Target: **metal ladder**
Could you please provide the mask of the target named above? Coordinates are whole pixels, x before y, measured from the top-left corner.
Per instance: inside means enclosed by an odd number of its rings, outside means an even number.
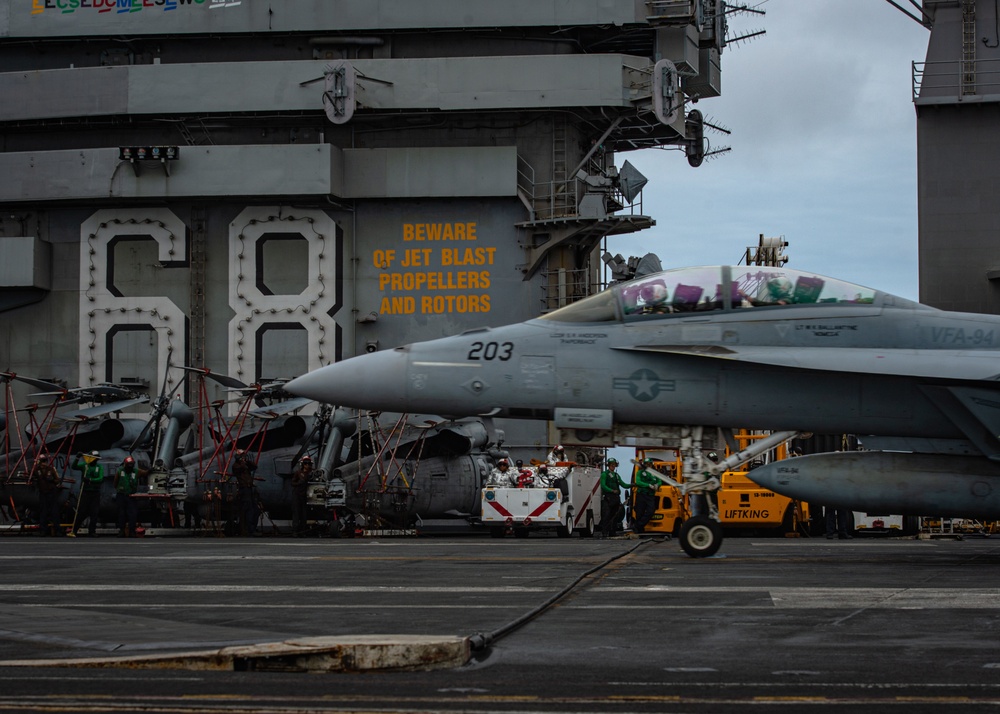
[[[555,217],[575,215],[576,211],[575,200],[575,192],[571,191],[568,182],[567,128],[566,119],[561,117],[553,118],[552,144],[552,175],[551,216]]]
[[[976,95],[976,73],[976,0],[963,0],[962,5],[962,67],[961,96]]]
[[[552,154],[552,177],[554,182],[558,183],[566,180],[567,166],[567,137],[566,119],[557,117],[553,121]]]

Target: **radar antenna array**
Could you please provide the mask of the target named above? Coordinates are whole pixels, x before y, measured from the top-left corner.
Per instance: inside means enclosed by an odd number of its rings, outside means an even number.
[[[724,6],[724,15],[734,15],[743,13],[760,15],[762,16],[766,14],[765,10],[761,9],[766,2],[766,0],[753,5],[743,3],[737,4],[726,3]]]

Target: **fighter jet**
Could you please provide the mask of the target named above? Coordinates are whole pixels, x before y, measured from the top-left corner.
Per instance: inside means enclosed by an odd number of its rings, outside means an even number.
[[[295,379],[285,387],[291,393],[342,406],[460,416],[471,415],[549,419],[568,424],[665,425],[684,428],[692,462],[686,473],[716,473],[698,458],[704,427],[740,427],[777,432],[851,433],[859,435],[869,452],[822,454],[778,462],[751,472],[758,483],[795,498],[871,511],[1000,518],[1000,316],[945,312],[887,293],[816,274],[783,268],[721,266],[669,270],[627,282],[524,323],[468,331],[458,335],[347,359]],[[702,517],[702,554],[714,552],[722,532]]]

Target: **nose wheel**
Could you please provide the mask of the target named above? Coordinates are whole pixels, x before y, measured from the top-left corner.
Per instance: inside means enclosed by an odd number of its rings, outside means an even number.
[[[708,516],[698,515],[685,520],[680,530],[679,538],[682,549],[691,557],[698,558],[710,557],[718,551],[723,541],[723,535],[721,525],[716,521]]]

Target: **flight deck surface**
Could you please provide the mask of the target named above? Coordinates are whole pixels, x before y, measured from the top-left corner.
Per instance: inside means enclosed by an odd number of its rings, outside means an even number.
[[[0,584],[0,660],[46,660],[27,667],[0,665],[0,710],[34,711],[541,711],[688,712],[974,711],[1000,706],[1000,541],[993,539],[726,539],[719,558],[690,559],[671,541],[538,537],[524,539],[418,538],[336,540],[230,539],[3,538],[0,558],[5,576]],[[265,671],[243,672],[117,668],[84,669],[49,666],[65,659],[153,654],[321,636],[400,635],[468,636],[499,631],[603,563],[553,606],[478,652],[462,667],[429,672],[299,673]]]

